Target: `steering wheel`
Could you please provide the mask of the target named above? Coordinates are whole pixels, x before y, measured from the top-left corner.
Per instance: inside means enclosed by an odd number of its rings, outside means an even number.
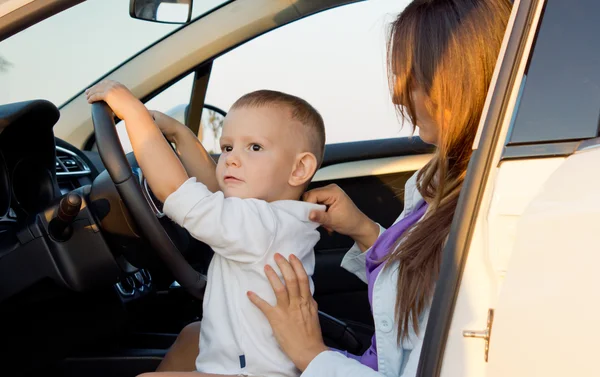
[[[98,152],[109,175],[121,198],[142,235],[170,269],[178,283],[196,298],[201,298],[205,284],[200,274],[185,259],[159,221],[156,213],[143,193],[138,177],[134,174],[121,145],[115,126],[113,112],[105,102],[92,103],[92,118]]]

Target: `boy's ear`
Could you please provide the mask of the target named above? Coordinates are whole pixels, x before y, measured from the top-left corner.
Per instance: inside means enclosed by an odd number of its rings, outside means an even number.
[[[314,154],[309,152],[305,152],[297,155],[293,168],[293,169],[288,182],[291,186],[296,187],[301,186],[305,184],[312,178],[315,173],[317,169],[317,160]]]

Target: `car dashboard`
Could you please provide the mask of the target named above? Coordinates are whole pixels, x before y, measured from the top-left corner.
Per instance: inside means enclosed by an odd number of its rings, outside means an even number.
[[[60,116],[58,110],[51,102],[37,100],[0,106],[0,304],[42,281],[50,281],[55,285],[74,291],[86,291],[95,287],[111,285],[122,301],[130,301],[148,294],[152,287],[152,278],[146,269],[134,267],[123,258],[119,258],[119,249],[123,249],[123,237],[115,242],[107,232],[101,232],[103,221],[97,217],[101,211],[95,211],[96,202],[89,196],[94,180],[104,168],[96,152],[83,152],[66,142],[54,137],[52,128]],[[78,230],[69,240],[58,240],[50,234],[50,224],[55,217],[62,198],[75,191],[84,198],[81,210],[73,224]]]
[[[64,141],[54,138],[52,127],[60,115],[54,106],[43,101],[33,101],[29,103],[20,103],[2,106],[0,110],[0,227],[5,230],[24,224],[59,197],[73,190],[92,183],[97,171],[83,153]]]

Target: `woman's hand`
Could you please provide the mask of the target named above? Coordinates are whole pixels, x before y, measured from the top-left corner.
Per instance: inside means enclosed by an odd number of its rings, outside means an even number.
[[[147,111],[144,105],[122,84],[111,80],[103,80],[85,91],[86,96],[88,103],[91,103],[101,101],[105,101],[119,119],[125,120],[135,114]]]
[[[177,144],[180,138],[190,135],[193,136],[193,134],[190,129],[175,119],[159,111],[151,110],[150,112],[156,124],[169,142]]]
[[[352,237],[362,250],[364,251],[372,246],[379,235],[379,226],[360,211],[348,196],[339,186],[334,184],[311,190],[304,194],[303,200],[312,203],[323,204],[327,206],[327,211],[312,211],[309,216],[310,220],[320,223],[325,228],[330,231],[334,231]]]
[[[320,353],[328,350],[323,341],[318,316],[317,304],[311,294],[308,276],[300,260],[293,255],[289,257],[289,262],[279,254],[275,254],[275,260],[285,280],[285,286],[270,265],[265,266],[265,273],[275,293],[277,301],[276,305],[272,306],[254,293],[248,292],[248,297],[266,316],[273,330],[274,336],[283,350],[294,363],[299,370],[304,371],[310,362]]]

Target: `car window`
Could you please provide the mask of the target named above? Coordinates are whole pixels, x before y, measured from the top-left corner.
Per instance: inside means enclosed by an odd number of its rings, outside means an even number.
[[[187,113],[192,91],[195,72],[192,72],[174,83],[145,103],[145,106],[150,110],[156,110],[164,113],[172,117],[181,123],[187,125]],[[219,140],[221,133],[224,117],[224,111],[209,104],[206,104],[202,112],[201,125],[199,129],[198,136],[209,153],[220,153]],[[116,126],[124,150],[127,154],[132,151],[131,145],[125,126],[124,122],[120,121]]]
[[[590,10],[600,11],[600,3],[594,0],[581,0],[575,5],[570,2],[557,2],[545,9],[541,23],[520,92],[518,106],[509,136],[508,144],[518,146],[543,143],[553,143],[598,137],[598,120],[600,116],[600,51],[597,47],[596,37],[600,31],[600,23],[589,18]]]
[[[129,17],[129,0],[88,0],[46,19],[0,42],[0,103],[8,103],[41,98],[48,100],[59,106],[117,66],[146,47],[183,26],[142,21]],[[224,3],[228,0],[203,0],[194,2],[192,18],[195,19]]]
[[[389,22],[408,4],[408,0],[376,0],[338,7],[306,18],[267,33],[244,44],[214,60],[199,132],[199,137],[207,150],[212,153],[220,153],[219,142],[223,117],[218,113],[227,111],[237,98],[253,90],[268,89],[283,91],[306,99],[321,113],[325,121],[328,144],[344,142],[390,138],[409,135],[412,129],[407,121],[407,127],[402,128],[390,98],[386,69],[386,41]],[[193,85],[193,72],[169,87],[146,103],[148,109],[161,111],[184,123]],[[122,121],[117,127],[125,152],[132,150]]]
[[[278,90],[301,97],[311,103],[322,115],[325,121],[328,144],[335,143],[396,137],[410,134],[410,127],[401,128],[395,111],[390,99],[386,70],[386,38],[389,24],[400,11],[408,4],[408,0],[375,0],[338,7],[300,20],[260,36],[219,57],[214,61],[205,102],[226,110],[242,95],[258,89]]]
[[[194,71],[186,76],[179,80],[145,103],[146,107],[150,110],[155,110],[160,111],[176,119],[185,124],[185,120],[186,108],[190,101],[194,75]],[[131,144],[125,128],[125,124],[122,120],[116,126],[124,151],[128,153],[132,151]]]

